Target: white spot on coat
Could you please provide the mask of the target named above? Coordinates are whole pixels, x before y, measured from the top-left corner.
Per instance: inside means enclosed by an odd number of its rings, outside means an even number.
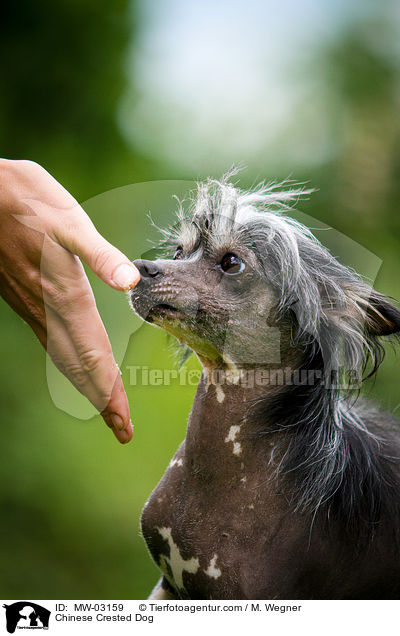
[[[215,385],[217,401],[220,403],[222,403],[223,402],[225,398],[225,394],[221,386],[219,385]]]
[[[182,458],[177,458],[179,459],[173,458],[170,462],[169,467],[171,467],[171,468],[176,465],[176,466],[180,467],[183,465],[183,461]]]
[[[234,384],[238,384],[242,376],[242,371],[229,356],[225,355],[225,361],[227,364],[230,374],[230,382]]]
[[[180,553],[179,548],[172,538],[171,529],[166,527],[158,528],[157,526],[157,530],[163,539],[167,540],[170,549],[170,553],[169,557],[162,555],[160,558],[160,568],[165,562],[169,565],[173,574],[175,585],[180,589],[184,588],[183,581],[183,572],[185,571],[194,574],[199,570],[199,558],[183,559]]]
[[[232,425],[229,430],[229,432],[225,440],[226,443],[231,442],[229,441],[235,442],[236,436],[240,431],[240,426],[238,425]]]
[[[208,567],[207,570],[204,571],[209,577],[217,579],[221,576],[221,571],[220,569],[216,567],[216,562],[218,557],[217,554],[214,554],[213,558],[212,558]]]
[[[242,450],[241,445],[240,443],[236,441],[236,437],[237,435],[240,431],[240,426],[238,425],[232,425],[230,428],[229,432],[225,440],[226,443],[231,442],[233,442],[233,454],[238,456],[240,455]]]

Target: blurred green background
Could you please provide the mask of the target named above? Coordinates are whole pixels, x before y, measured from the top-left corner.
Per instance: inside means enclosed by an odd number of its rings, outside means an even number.
[[[301,210],[352,238],[384,262],[375,283],[379,290],[400,299],[400,145],[399,141],[400,57],[400,14],[398,2],[326,0],[236,1],[150,0],[95,0],[22,0],[3,6],[0,22],[0,155],[10,158],[30,158],[44,165],[84,206],[100,230],[133,259],[149,249],[147,238],[154,235],[146,216],[149,210],[160,223],[171,220],[175,205],[170,195],[184,193],[191,179],[220,175],[234,163],[247,165],[240,178],[243,188],[263,179],[291,177],[318,189]],[[3,302],[0,307],[2,361],[0,376],[2,439],[0,463],[0,596],[4,598],[90,598],[121,599],[145,597],[158,576],[139,534],[139,512],[184,434],[194,386],[130,386],[129,365],[163,369],[174,364],[162,331],[139,325],[123,297],[93,280],[100,310],[118,353],[136,427],[134,441],[126,447],[119,446],[97,416],[83,421],[56,407],[49,394],[45,355],[28,328]],[[375,383],[368,384],[366,392],[379,398],[384,407],[400,412],[398,369],[394,353],[390,351]],[[81,404],[77,396],[66,392],[71,409]],[[188,368],[198,368],[192,357]]]

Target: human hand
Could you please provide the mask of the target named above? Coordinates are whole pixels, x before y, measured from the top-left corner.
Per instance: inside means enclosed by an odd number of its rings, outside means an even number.
[[[94,296],[80,259],[86,262],[96,275],[116,290],[127,291],[136,285],[140,277],[139,272],[127,257],[103,238],[79,204],[44,168],[31,161],[11,161],[0,158],[0,293],[5,300],[30,326],[56,365],[80,392],[84,394],[101,413],[102,417],[122,444],[132,439],[133,429],[130,419],[128,402],[119,371],[113,356],[110,343],[96,306]]]

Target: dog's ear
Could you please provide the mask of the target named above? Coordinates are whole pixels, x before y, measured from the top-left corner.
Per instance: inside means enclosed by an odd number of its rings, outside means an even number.
[[[327,315],[337,316],[352,329],[364,332],[372,338],[394,335],[400,333],[400,312],[390,301],[388,297],[376,291],[368,285],[358,280],[357,284],[347,285],[342,287],[345,299],[344,306],[338,309],[330,299]]]
[[[391,304],[387,298],[373,291],[368,301],[366,316],[366,327],[370,334],[374,336],[387,336],[398,333],[400,332],[400,312],[395,306]]]

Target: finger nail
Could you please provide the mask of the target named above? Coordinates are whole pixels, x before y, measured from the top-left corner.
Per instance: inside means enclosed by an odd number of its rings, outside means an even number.
[[[130,437],[128,430],[123,430],[118,433],[118,440],[123,444],[127,443],[129,441]]]
[[[128,426],[122,431],[118,432],[119,440],[121,443],[125,444],[130,441],[133,435],[133,425],[130,419]]]
[[[124,429],[125,427],[124,423],[122,419],[118,414],[112,413],[110,417],[112,424],[115,429],[120,430]]]
[[[112,279],[115,284],[122,289],[127,290],[133,287],[140,279],[140,275],[137,269],[132,265],[124,264],[120,264],[115,270],[112,276]]]

